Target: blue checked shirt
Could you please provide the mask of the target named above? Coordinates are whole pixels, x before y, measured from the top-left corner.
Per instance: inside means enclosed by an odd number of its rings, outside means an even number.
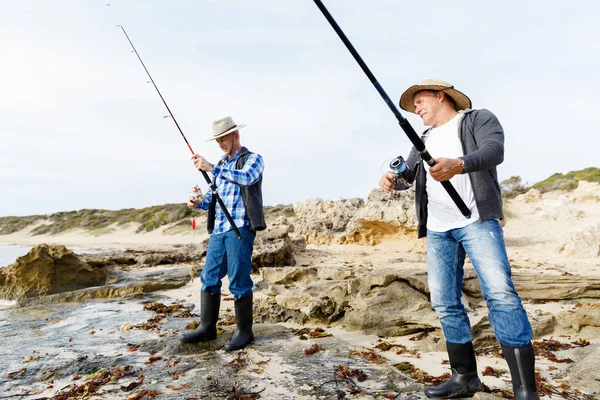
[[[238,150],[232,158],[228,159],[226,155],[222,158],[222,165],[215,165],[212,172],[219,195],[237,227],[249,226],[250,224],[246,214],[245,208],[240,191],[240,186],[251,186],[259,180],[264,170],[263,158],[258,154],[250,154],[246,160],[244,167],[239,170],[235,169],[237,159],[239,158],[240,150]],[[232,229],[231,226],[217,201],[216,205],[215,222],[213,234],[219,234],[224,233]],[[207,210],[212,200],[212,192],[209,191],[202,202],[199,202],[197,208]]]

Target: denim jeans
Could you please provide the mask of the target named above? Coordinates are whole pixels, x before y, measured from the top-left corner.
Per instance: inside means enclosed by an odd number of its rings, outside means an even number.
[[[532,338],[532,329],[525,311],[511,279],[511,271],[505,247],[502,228],[497,220],[476,221],[464,227],[444,232],[427,231],[427,252],[428,280],[432,305],[440,320],[446,340],[451,343],[462,344],[472,341],[472,333],[469,319],[461,301],[463,282],[465,254],[468,255],[480,280],[482,291],[488,307],[488,316],[491,327],[500,343],[507,346],[522,346],[528,344]]]
[[[229,280],[229,289],[236,299],[243,297],[252,293],[253,283],[251,279],[250,274],[252,267],[251,262],[255,233],[248,226],[239,228],[242,239],[238,239],[233,229],[220,234],[211,234],[209,241],[205,265],[201,272],[201,279],[202,287],[200,291],[213,294],[221,292],[222,280],[227,273]]]

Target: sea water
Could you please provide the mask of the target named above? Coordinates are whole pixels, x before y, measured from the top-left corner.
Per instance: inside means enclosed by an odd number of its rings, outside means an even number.
[[[28,253],[33,246],[27,246],[7,244],[0,244],[0,268],[5,267],[15,262],[17,258],[24,255]]]

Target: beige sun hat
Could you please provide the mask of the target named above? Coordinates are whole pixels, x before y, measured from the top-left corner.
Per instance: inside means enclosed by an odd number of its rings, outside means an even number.
[[[212,122],[212,135],[206,139],[207,142],[218,138],[224,136],[228,134],[236,131],[246,126],[245,124],[237,125],[230,116],[228,116],[221,119],[216,120]]]
[[[463,110],[472,107],[471,100],[463,93],[455,89],[453,85],[445,81],[430,79],[426,79],[420,84],[409,87],[401,96],[399,104],[401,108],[412,113],[415,113],[414,98],[415,94],[420,91],[425,90],[443,91],[445,93],[455,101],[457,111]]]

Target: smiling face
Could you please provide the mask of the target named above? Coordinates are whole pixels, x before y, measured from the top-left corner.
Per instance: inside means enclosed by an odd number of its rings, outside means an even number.
[[[235,131],[231,133],[221,137],[215,139],[222,151],[229,157],[233,156],[237,150],[241,148],[239,137],[239,131]]]
[[[438,118],[443,106],[443,95],[441,92],[428,90],[423,90],[415,94],[414,99],[415,113],[422,118],[424,125],[429,126],[438,126]]]
[[[436,128],[444,124],[453,118],[458,114],[454,100],[444,92],[432,90],[423,90],[418,92],[414,95],[413,102],[415,109],[415,113],[422,118],[424,125]]]

